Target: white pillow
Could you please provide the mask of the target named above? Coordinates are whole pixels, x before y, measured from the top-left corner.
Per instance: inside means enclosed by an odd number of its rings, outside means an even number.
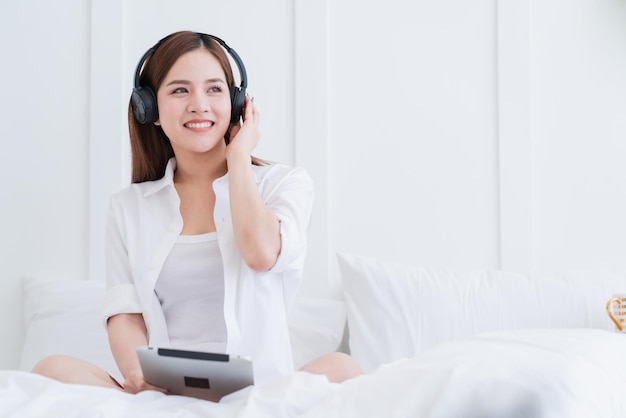
[[[101,326],[100,309],[105,290],[103,283],[84,280],[60,280],[33,278],[23,278],[25,335],[20,362],[20,370],[29,371],[40,359],[52,354],[64,354],[80,358],[93,363],[106,370],[121,381],[123,380],[111,353],[106,330]],[[297,297],[288,318],[291,337],[294,365],[298,368],[316,357],[337,350],[341,342],[346,322],[346,314],[343,301],[327,299]]]
[[[500,271],[451,271],[420,268],[354,255],[338,254],[338,258],[348,319],[350,352],[366,371],[371,371],[379,365],[405,357],[412,357],[419,352],[442,342],[482,332],[526,328],[593,328],[614,329],[605,311],[605,303],[615,293],[626,292],[626,274],[609,272],[571,272],[558,274],[540,273],[524,274]]]
[[[79,358],[93,363],[107,371],[120,380],[121,375],[111,353],[106,332],[100,320],[100,307],[104,292],[104,284],[96,281],[78,280],[59,280],[32,278],[23,278],[25,336],[20,361],[20,369],[28,371],[41,359],[51,354],[63,354]]]

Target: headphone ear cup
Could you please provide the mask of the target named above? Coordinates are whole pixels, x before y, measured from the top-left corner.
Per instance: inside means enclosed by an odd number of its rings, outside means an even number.
[[[141,124],[145,124],[155,122],[158,118],[158,112],[156,95],[152,89],[148,87],[137,87],[133,89],[131,96],[132,111],[137,121]]]
[[[231,99],[231,124],[239,123],[239,121],[242,116],[245,103],[245,97],[246,93],[245,89],[235,86],[230,87]]]

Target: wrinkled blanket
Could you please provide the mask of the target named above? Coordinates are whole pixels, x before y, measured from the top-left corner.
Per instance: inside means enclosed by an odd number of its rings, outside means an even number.
[[[445,343],[411,358],[398,360],[381,366],[370,373],[340,384],[329,383],[325,377],[298,372],[262,386],[249,387],[226,397],[217,403],[179,396],[169,396],[149,391],[132,396],[113,389],[63,384],[34,374],[17,371],[0,371],[0,417],[135,417],[324,417],[418,417],[449,418],[558,417],[562,418],[593,417],[626,417],[626,335],[595,329],[541,329],[488,333]]]

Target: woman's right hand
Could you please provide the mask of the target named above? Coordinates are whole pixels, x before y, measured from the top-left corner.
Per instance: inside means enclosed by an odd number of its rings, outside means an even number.
[[[152,385],[146,382],[142,372],[139,368],[138,370],[134,370],[128,373],[125,380],[123,384],[123,390],[128,393],[135,394],[147,390],[153,390],[158,391],[163,393],[167,393],[166,389]]]
[[[108,319],[107,326],[111,348],[119,369],[125,378],[122,388],[125,392],[134,394],[146,390],[154,390],[167,394],[167,390],[150,384],[145,381],[136,352],[136,347],[140,346],[144,346],[148,344],[147,331],[144,320],[142,315],[137,313],[116,314]]]

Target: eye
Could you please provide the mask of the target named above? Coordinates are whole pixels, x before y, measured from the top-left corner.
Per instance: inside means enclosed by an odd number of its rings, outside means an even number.
[[[188,92],[187,88],[183,87],[179,87],[175,89],[170,93],[174,94],[188,93],[186,92]]]
[[[223,90],[221,86],[210,86],[208,90],[209,93],[221,93]]]

